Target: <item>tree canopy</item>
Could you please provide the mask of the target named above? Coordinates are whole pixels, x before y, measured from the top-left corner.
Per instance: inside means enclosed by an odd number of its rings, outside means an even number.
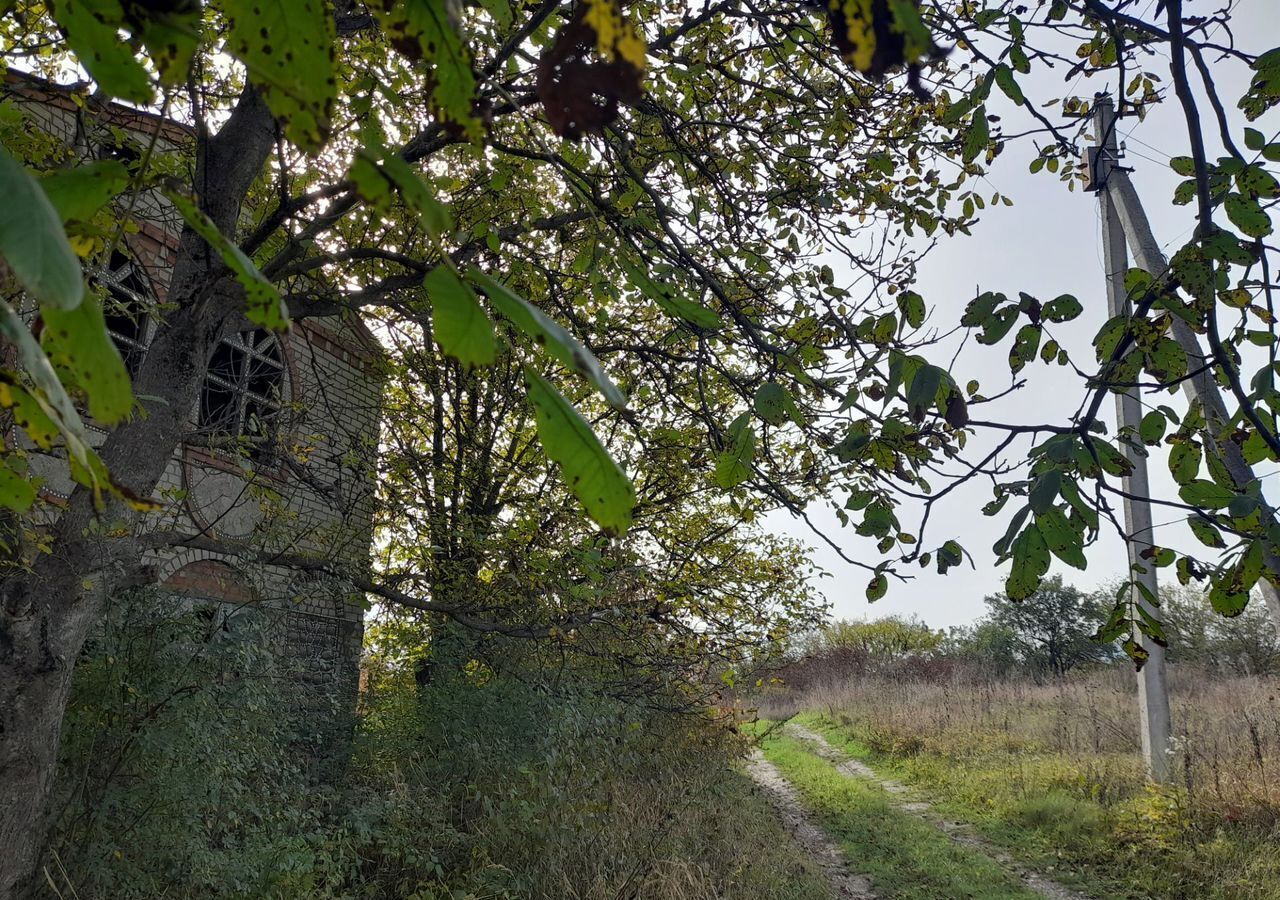
[[[182,124],[185,143],[117,134],[118,159],[50,139],[13,104],[0,105],[0,253],[7,266],[0,330],[7,340],[0,402],[23,435],[0,459],[0,503],[8,512],[2,625],[15,651],[0,663],[1,705],[17,724],[0,745],[0,773],[29,799],[43,793],[54,745],[71,665],[98,611],[86,584],[137,577],[139,536],[219,336],[245,323],[273,330],[317,316],[361,317],[388,347],[390,425],[381,470],[383,551],[376,571],[341,571],[372,598],[485,633],[577,639],[586,624],[612,628],[654,660],[674,647],[752,654],[813,613],[794,547],[771,544],[751,529],[763,510],[831,502],[847,528],[878,543],[878,558],[844,551],[840,535],[821,535],[865,572],[871,601],[916,568],[1009,563],[1008,597],[1032,598],[1055,563],[1083,569],[1103,528],[1114,528],[1133,458],[1165,446],[1179,497],[1158,500],[1183,515],[1204,549],[1149,548],[1144,563],[1210,582],[1215,609],[1238,615],[1255,585],[1280,579],[1275,514],[1250,466],[1279,459],[1271,233],[1280,145],[1268,131],[1280,96],[1280,49],[1237,47],[1229,9],[1193,14],[1176,0],[1145,10],[1130,0],[990,0],[954,5],[904,0],[834,0],[826,5],[728,0],[700,4],[398,0],[368,7],[301,0],[159,4],[11,4],[0,21],[6,67],[52,78],[85,111],[115,99]],[[1170,163],[1186,180],[1171,200],[1196,208],[1198,227],[1165,267],[1133,268],[1126,280],[1130,310],[1103,325],[1086,355],[1060,344],[1057,329],[1083,312],[1076,298],[983,290],[967,304],[960,328],[1008,359],[1009,382],[984,388],[950,352],[934,313],[955,298],[921,296],[913,278],[930,241],[969,230],[991,197],[980,180],[1010,140],[1038,141],[1033,169],[1075,188],[1091,175],[1078,163],[1080,118],[1103,87],[1132,115],[1169,101],[1182,111],[1188,150]],[[120,249],[135,208],[161,198],[185,223],[161,325],[133,377],[107,336],[99,293],[85,277]],[[984,413],[1050,365],[1078,377],[1082,404],[1069,421],[1009,421]],[[980,482],[993,488],[983,512],[1008,524],[991,555],[938,528],[936,509],[961,485]],[[25,457],[58,445],[79,488],[65,504],[40,496]],[[1137,388],[1149,404],[1137,432],[1108,433],[1101,409],[1107,393]],[[1126,585],[1101,636],[1165,636]],[[1246,72],[1244,92],[1223,97],[1214,76],[1224,66]],[[1198,400],[1176,406],[1169,395],[1194,381]],[[109,433],[100,445],[88,435],[82,412]],[[1051,70],[1067,89],[1040,94]]]

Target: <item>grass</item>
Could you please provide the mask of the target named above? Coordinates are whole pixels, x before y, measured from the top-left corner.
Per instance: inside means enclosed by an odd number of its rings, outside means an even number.
[[[856,684],[828,686],[812,695],[790,698],[784,715],[805,707],[796,720],[823,734],[836,748],[925,793],[940,814],[973,823],[982,834],[1033,868],[1097,896],[1123,898],[1191,898],[1198,900],[1275,900],[1280,897],[1280,807],[1273,770],[1280,771],[1280,728],[1275,683],[1253,678],[1219,685],[1186,679],[1174,702],[1180,729],[1177,784],[1158,788],[1147,784],[1133,734],[1128,685],[1103,673],[1052,686],[950,680],[944,683],[868,678]]]
[[[843,775],[830,763],[811,753],[803,744],[784,736],[770,735],[761,745],[766,757],[778,767],[799,792],[805,805],[839,844],[855,870],[870,877],[878,894],[887,900],[938,900],[942,898],[973,898],[977,900],[1031,900],[1039,896],[1022,885],[1016,877],[977,850],[957,844],[932,825],[897,808],[881,788]]]

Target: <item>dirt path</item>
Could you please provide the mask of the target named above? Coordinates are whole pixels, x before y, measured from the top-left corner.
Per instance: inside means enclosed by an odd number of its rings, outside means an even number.
[[[796,840],[822,867],[832,887],[835,900],[877,900],[868,879],[851,871],[842,853],[826,833],[809,818],[795,790],[780,772],[757,749],[749,760],[748,771],[753,780],[766,792],[788,830]]]
[[[919,816],[944,832],[955,842],[981,851],[1018,876],[1027,887],[1049,900],[1089,900],[1088,896],[1066,887],[1018,863],[1010,854],[973,832],[967,824],[946,820],[934,813],[930,804],[924,801],[906,799],[909,789],[900,782],[880,775],[861,762],[846,758],[828,743],[823,736],[801,725],[789,723],[782,729],[791,736],[811,744],[818,755],[833,763],[839,772],[847,776],[871,781],[890,794],[900,798],[895,801],[901,809]]]

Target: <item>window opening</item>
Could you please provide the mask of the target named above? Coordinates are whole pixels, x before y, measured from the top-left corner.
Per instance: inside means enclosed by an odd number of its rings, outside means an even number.
[[[275,456],[279,421],[282,410],[282,391],[285,367],[281,349],[276,337],[261,329],[236,333],[222,340],[212,354],[204,386],[201,393],[198,420],[199,429],[214,442],[246,441],[249,458],[258,463],[270,462]]]
[[[95,277],[107,290],[103,311],[108,333],[119,351],[131,378],[136,376],[145,355],[147,343],[148,309],[152,305],[150,284],[145,274],[135,262],[118,250],[113,252],[109,266],[104,270],[99,271]]]

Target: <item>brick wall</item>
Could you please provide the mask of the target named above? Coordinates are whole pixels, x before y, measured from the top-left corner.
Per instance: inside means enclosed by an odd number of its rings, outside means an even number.
[[[286,410],[278,435],[279,458],[249,471],[238,453],[187,444],[170,462],[155,495],[164,507],[142,527],[200,537],[203,548],[150,551],[145,560],[157,572],[161,585],[177,594],[236,604],[257,604],[271,612],[273,640],[298,674],[299,709],[350,709],[354,702],[363,629],[363,597],[341,578],[303,574],[286,567],[243,563],[235,554],[217,547],[248,544],[267,552],[276,550],[364,570],[368,565],[372,535],[374,454],[377,448],[381,389],[377,343],[361,323],[327,319],[301,322],[278,340],[286,366],[282,397]],[[55,137],[75,154],[93,153],[84,138],[105,122],[126,128],[140,140],[155,140],[155,153],[172,155],[181,169],[187,131],[171,122],[116,106],[81,106],[59,88],[9,75],[1,91],[21,108],[30,126]],[[130,255],[144,269],[158,301],[164,301],[180,229],[178,217],[161,194],[149,192],[134,200],[137,231],[126,238]],[[31,448],[33,469],[46,479],[46,493],[55,501],[72,490],[64,457]],[[90,432],[99,442],[106,433],[89,422]]]

